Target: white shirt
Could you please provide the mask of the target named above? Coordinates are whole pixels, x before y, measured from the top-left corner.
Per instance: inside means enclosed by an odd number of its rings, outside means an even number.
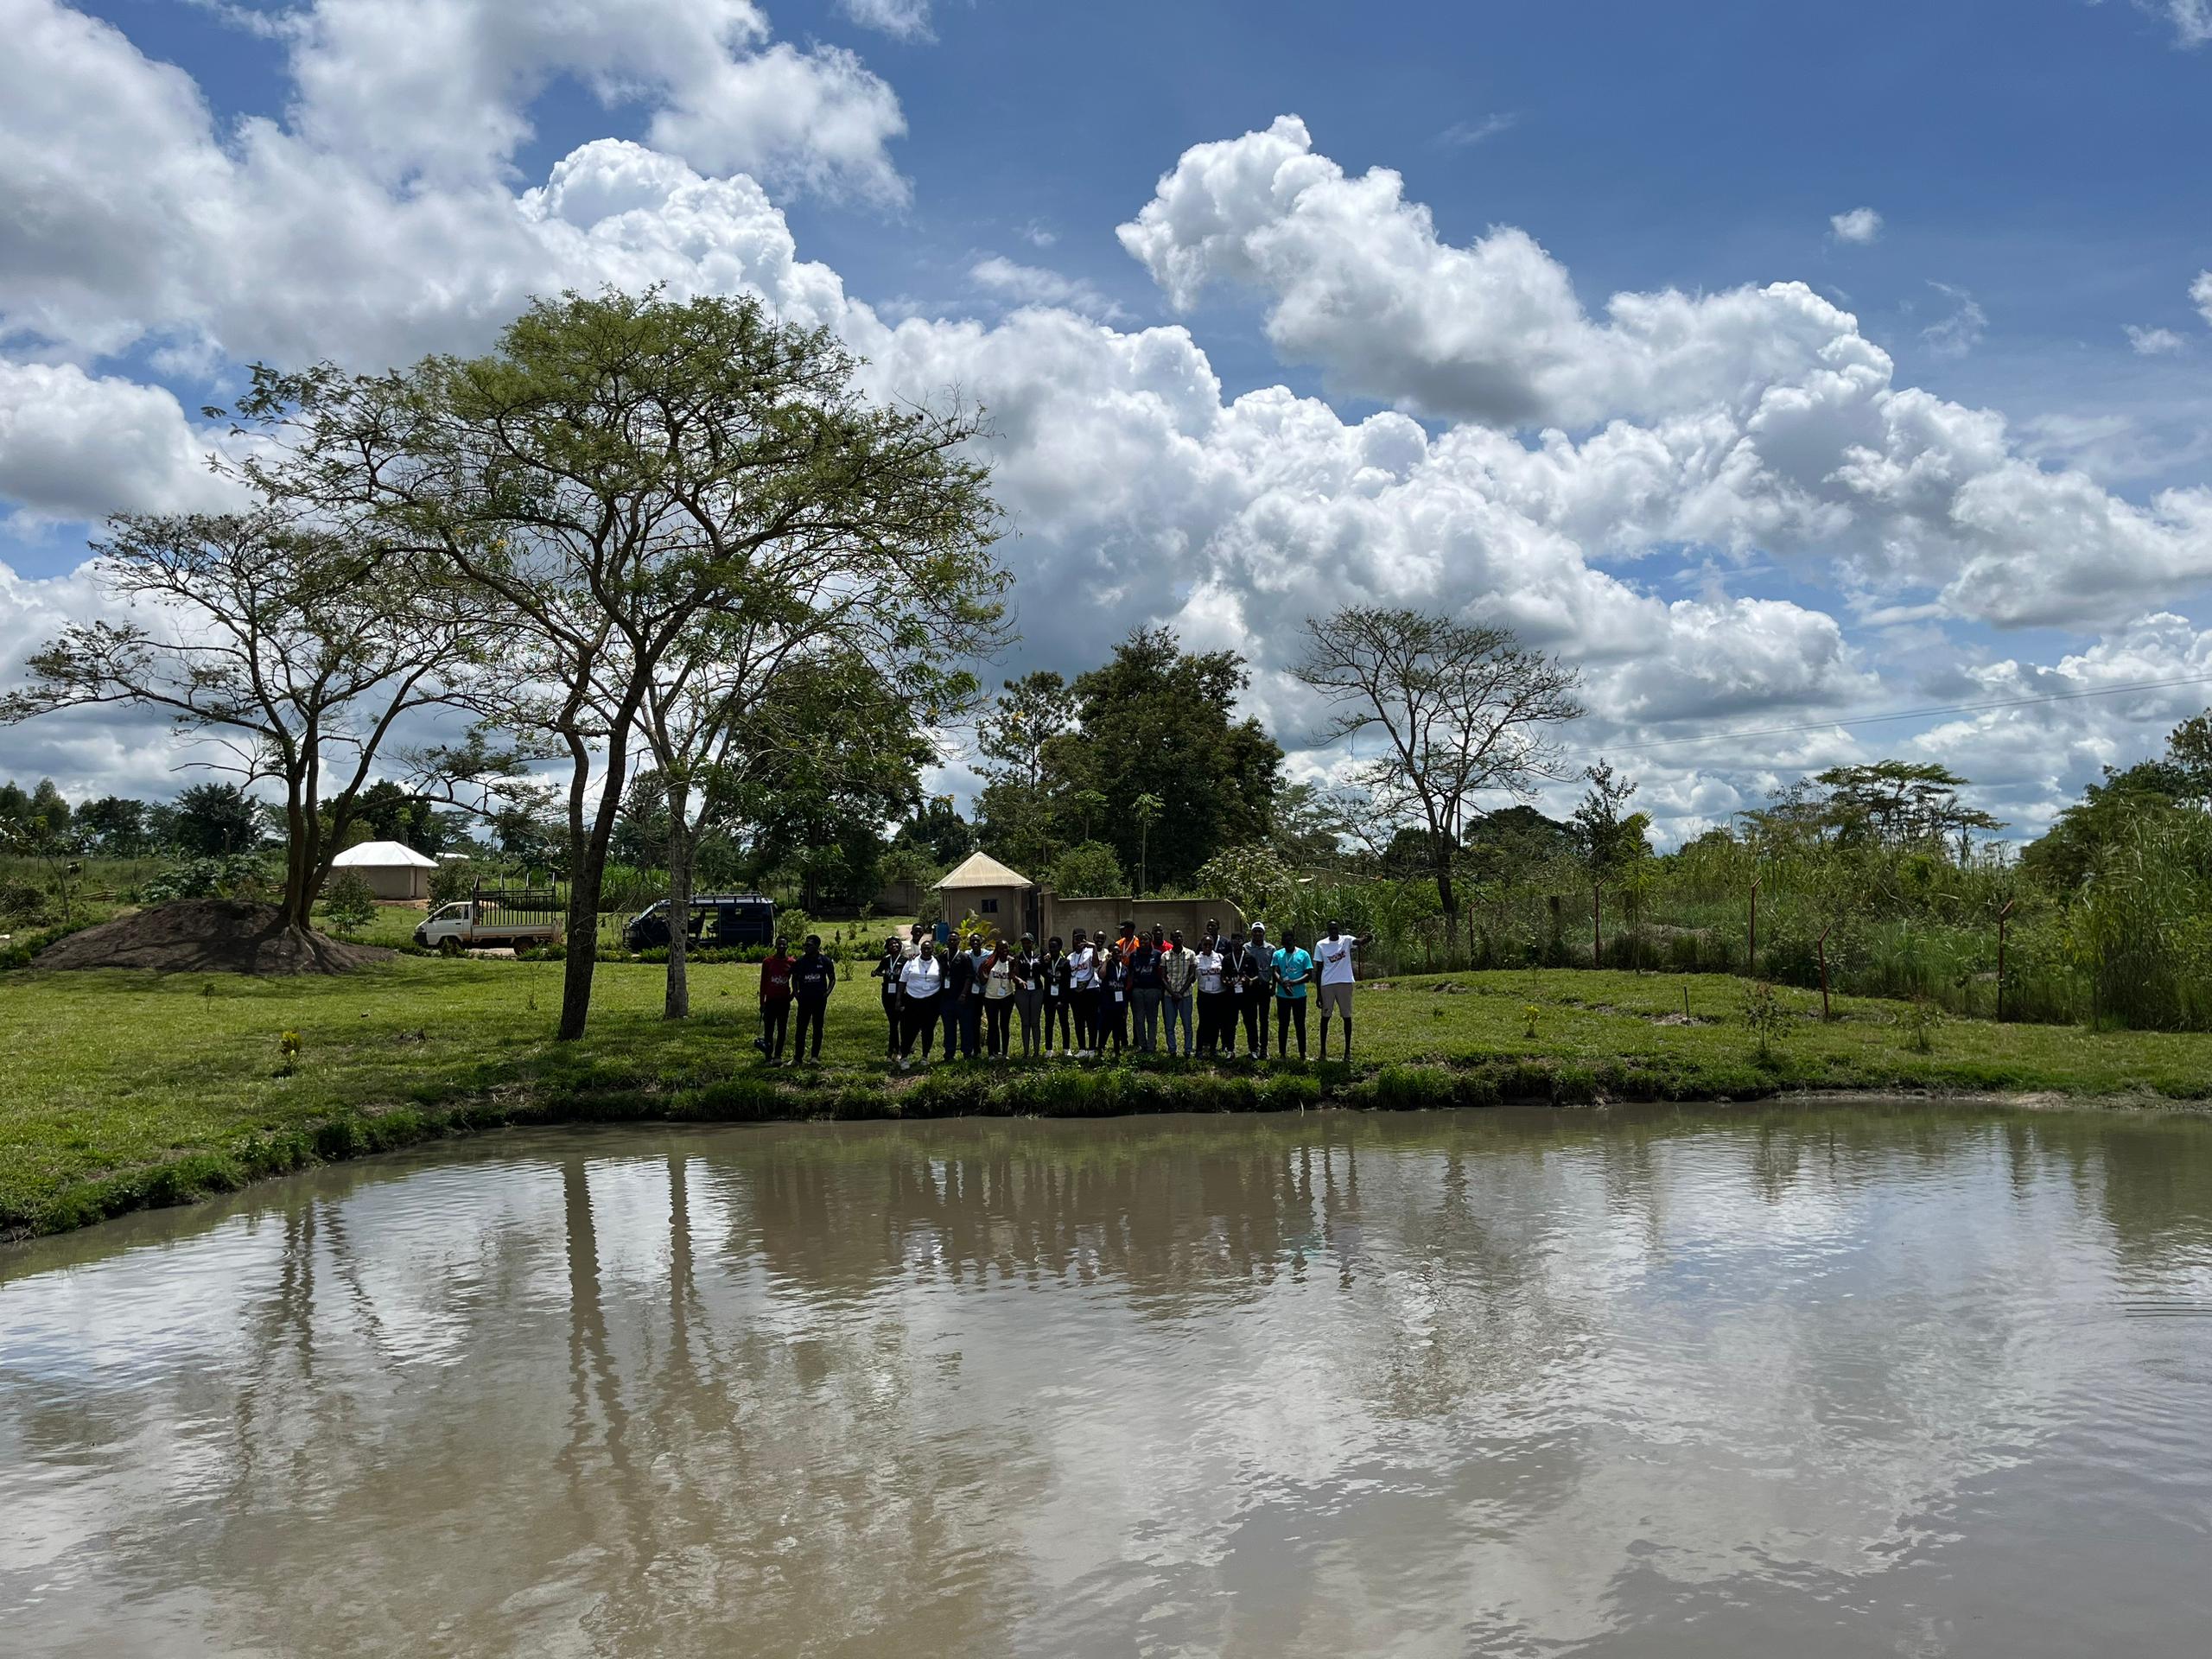
[[[1196,955],[1197,988],[1201,994],[1214,995],[1221,991],[1224,957],[1219,950],[1202,950]]]
[[[1312,952],[1320,966],[1319,981],[1322,985],[1350,984],[1354,982],[1352,951],[1353,938],[1346,934],[1332,940],[1325,937],[1317,940]]]
[[[1090,988],[1096,983],[1096,956],[1092,947],[1086,945],[1071,953],[1069,959],[1071,969],[1071,985],[1078,988]]]
[[[942,969],[940,960],[933,957],[925,959],[918,956],[906,962],[899,976],[901,988],[911,999],[925,999],[937,995],[942,986]]]

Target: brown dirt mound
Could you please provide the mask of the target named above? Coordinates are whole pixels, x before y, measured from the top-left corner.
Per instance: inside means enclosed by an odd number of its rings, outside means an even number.
[[[276,906],[229,899],[194,899],[173,902],[116,918],[60,939],[35,957],[35,967],[44,969],[136,969],[169,972],[238,973],[264,976],[343,973],[397,954],[383,948],[340,943],[322,935],[283,926]]]

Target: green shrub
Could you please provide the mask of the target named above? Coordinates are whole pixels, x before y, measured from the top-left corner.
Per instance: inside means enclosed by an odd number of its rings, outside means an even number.
[[[354,938],[374,920],[377,910],[375,894],[366,880],[357,870],[348,869],[339,871],[324,887],[323,912],[333,927],[344,937]]]

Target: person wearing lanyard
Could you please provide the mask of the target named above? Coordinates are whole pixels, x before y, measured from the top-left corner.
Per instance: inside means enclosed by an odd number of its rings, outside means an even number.
[[[1089,1058],[1092,1052],[1098,1027],[1097,986],[1098,952],[1088,943],[1085,930],[1079,928],[1073,930],[1072,944],[1068,959],[1069,1001],[1074,1030],[1076,1058]]]
[[[1109,1036],[1117,1058],[1124,1052],[1128,1037],[1126,1000],[1128,972],[1118,950],[1109,946],[1096,952],[1097,999],[1096,1053],[1103,1058]]]
[[[1202,943],[1193,959],[1197,1015],[1196,1048],[1200,1056],[1212,1056],[1220,1053],[1224,1045],[1224,970],[1226,964],[1217,922],[1210,920]]]
[[[880,980],[882,1004],[888,1029],[887,1059],[895,1059],[899,1056],[902,1020],[899,998],[899,976],[907,958],[901,940],[895,934],[887,937],[884,953],[870,973]]]
[[[1043,976],[1044,963],[1036,950],[1033,937],[1025,933],[1013,961],[1014,1009],[1020,1022],[1023,1058],[1033,1058],[1040,1052],[1039,1027],[1044,994]]]
[[[1343,934],[1341,921],[1332,920],[1326,937],[1317,942],[1313,953],[1319,965],[1319,1058],[1325,1063],[1328,1054],[1330,1023],[1332,1012],[1340,1014],[1343,1024],[1342,1060],[1351,1060],[1355,968],[1354,953],[1358,937]]]
[[[803,953],[793,966],[791,978],[798,1015],[792,1045],[794,1063],[804,1059],[819,1062],[827,1002],[836,983],[836,963],[822,951],[819,936],[809,935],[804,941]],[[810,1053],[808,1046],[810,1031],[812,1038]]]
[[[1276,1002],[1276,1052],[1279,1058],[1287,1057],[1287,1034],[1294,1021],[1300,1061],[1306,1056],[1306,984],[1313,973],[1313,958],[1303,950],[1297,947],[1294,931],[1285,930],[1283,945],[1273,953],[1272,976]]]
[[[1250,926],[1249,940],[1237,950],[1236,987],[1245,1033],[1248,1058],[1264,1059],[1267,1054],[1268,1028],[1267,1016],[1273,953],[1267,939],[1264,925],[1256,923]]]
[[[1193,1052],[1193,1036],[1191,1020],[1191,990],[1198,974],[1193,954],[1185,948],[1179,930],[1170,934],[1158,966],[1161,988],[1161,1007],[1167,1053],[1189,1057]],[[1179,1052],[1177,1036],[1179,1026],[1181,1033],[1181,1045]]]
[[[1052,1052],[1056,1032],[1063,1056],[1073,1053],[1070,1007],[1070,960],[1058,935],[1051,938],[1040,967],[1040,984],[1044,998],[1042,1051],[1048,1056]]]
[[[1011,1020],[1016,988],[1014,975],[1014,957],[1001,938],[982,965],[982,1007],[985,1031],[985,1052],[990,1058],[1003,1059],[1008,1057]]]
[[[912,1050],[917,1038],[921,1039],[924,1060],[927,1063],[938,1020],[944,977],[943,965],[936,955],[934,941],[925,938],[918,942],[916,956],[903,960],[899,982],[903,1019],[899,1065],[902,1070],[911,1068]]]
[[[788,954],[787,939],[777,938],[772,955],[761,963],[759,984],[759,1001],[762,1029],[756,1045],[769,1066],[781,1065],[791,1001],[793,962]]]
[[[963,1051],[965,1058],[975,1058],[982,1050],[982,1017],[989,958],[980,934],[973,938],[968,954],[969,974],[961,1010]]]
[[[1128,969],[1128,1002],[1134,1014],[1135,1045],[1140,1052],[1151,1053],[1157,1048],[1158,1025],[1163,991],[1159,969],[1165,945],[1160,929],[1154,928],[1151,939],[1132,938],[1123,957]]]

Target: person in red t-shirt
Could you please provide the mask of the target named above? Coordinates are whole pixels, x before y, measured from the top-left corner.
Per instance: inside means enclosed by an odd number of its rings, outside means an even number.
[[[788,953],[788,939],[777,938],[772,954],[761,963],[759,997],[763,1031],[754,1043],[769,1065],[781,1065],[792,996],[793,962]]]

